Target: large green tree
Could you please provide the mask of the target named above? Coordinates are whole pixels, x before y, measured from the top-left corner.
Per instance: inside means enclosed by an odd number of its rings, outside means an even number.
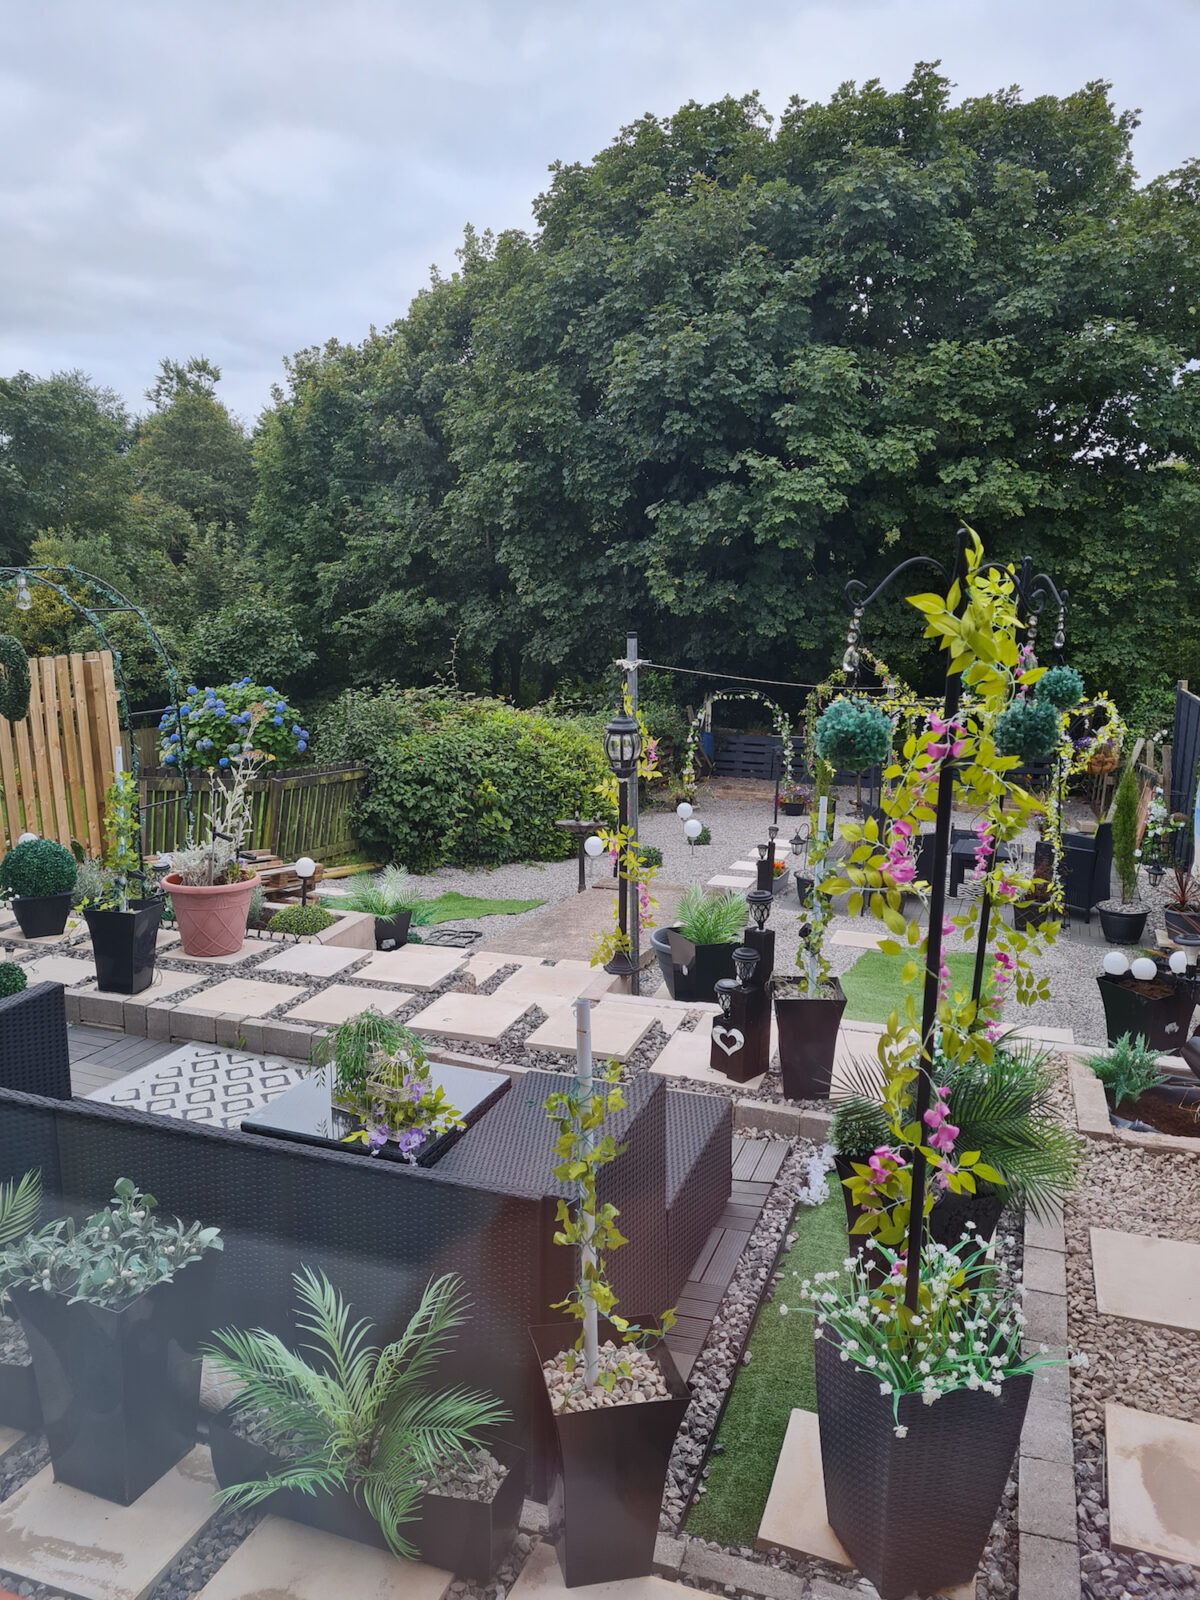
[[[319,624],[327,671],[366,680],[436,671],[458,639],[457,667],[503,688],[597,670],[634,620],[659,659],[775,675],[821,675],[840,646],[846,578],[874,579],[908,554],[947,552],[960,519],[977,526],[994,555],[1029,554],[1072,593],[1071,652],[1095,683],[1123,687],[1150,667],[1197,674],[1196,615],[1200,584],[1200,236],[1197,164],[1140,187],[1130,160],[1133,116],[1115,112],[1104,84],[1024,102],[1014,90],[952,104],[947,80],[923,64],[900,92],[847,85],[822,106],[793,101],[775,127],[753,95],[640,120],[590,163],[558,166],[536,208],[538,233],[467,239],[459,274],[435,282],[399,323],[355,348],[334,345],[299,356],[257,443],[261,480],[254,518],[263,549]],[[925,654],[896,606],[876,623],[884,652],[915,672]]]
[[[155,409],[139,425],[130,456],[135,479],[145,491],[186,511],[199,528],[212,524],[244,530],[254,492],[254,471],[250,441],[241,425],[216,396],[215,390],[221,376],[220,369],[204,357],[194,357],[182,364],[163,359],[155,383],[145,393]]]

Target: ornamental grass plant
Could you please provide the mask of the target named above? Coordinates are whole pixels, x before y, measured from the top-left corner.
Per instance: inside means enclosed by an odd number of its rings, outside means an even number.
[[[676,921],[683,936],[698,946],[740,942],[749,914],[746,899],[732,890],[714,894],[699,885],[690,885],[681,897],[676,914]]]
[[[1085,1064],[1101,1082],[1115,1109],[1119,1112],[1123,1103],[1129,1111],[1144,1093],[1168,1081],[1169,1075],[1158,1065],[1158,1052],[1148,1048],[1143,1040],[1124,1033],[1107,1053],[1099,1053],[1085,1058]]]

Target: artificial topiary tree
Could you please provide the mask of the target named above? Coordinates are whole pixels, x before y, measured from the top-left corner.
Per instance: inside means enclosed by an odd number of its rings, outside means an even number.
[[[336,919],[319,905],[289,905],[273,915],[267,925],[270,932],[291,934],[299,937],[315,935],[332,925]]]
[[[884,762],[890,752],[893,727],[891,720],[881,708],[864,700],[843,697],[833,701],[819,716],[814,733],[814,747],[817,755],[832,768],[857,773]]]
[[[1083,696],[1084,686],[1082,677],[1073,667],[1061,665],[1047,670],[1035,685],[1034,692],[1037,701],[1047,703],[1060,712],[1069,710],[1078,705]]]
[[[1052,702],[1024,699],[1015,701],[994,720],[993,737],[996,749],[1000,755],[1017,757],[1024,761],[1043,759],[1053,754],[1059,735],[1059,714]]]
[[[21,721],[28,715],[31,686],[26,648],[12,635],[0,635],[0,668],[4,669],[0,677],[0,715],[11,722]]]
[[[1128,761],[1122,770],[1115,794],[1111,823],[1114,866],[1120,883],[1122,903],[1127,905],[1137,903],[1138,877],[1137,845],[1138,841],[1138,783],[1133,765]]]
[[[8,997],[24,990],[27,985],[27,978],[24,970],[17,962],[8,961],[0,963],[0,998]]]
[[[52,839],[36,838],[19,843],[7,852],[0,864],[0,897],[31,899],[67,894],[74,888],[77,876],[77,864],[71,851]]]

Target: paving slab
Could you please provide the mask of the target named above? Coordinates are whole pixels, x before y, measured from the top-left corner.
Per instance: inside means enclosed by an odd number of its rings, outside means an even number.
[[[756,882],[756,877],[748,877],[726,873],[715,875],[706,881],[706,887],[717,889],[732,889],[741,890],[754,889]]]
[[[542,995],[561,999],[576,999],[587,989],[592,989],[598,979],[602,981],[602,992],[607,992],[616,986],[620,980],[585,962],[576,960],[563,960],[552,966],[527,963],[501,983],[494,993],[508,997],[529,997],[540,1003]]]
[[[868,950],[878,948],[881,939],[889,937],[886,933],[855,929],[838,929],[830,935],[830,942],[835,945]]]
[[[373,1009],[388,1016],[414,998],[413,993],[397,990],[368,989],[347,984],[334,984],[300,1002],[285,1013],[286,1018],[326,1024],[338,1024],[369,1009]]]
[[[197,1447],[128,1508],[54,1482],[52,1466],[45,1467],[0,1505],[0,1550],[5,1568],[25,1579],[86,1600],[142,1600],[168,1566],[193,1542],[218,1509],[213,1498],[217,1488],[207,1447]]]
[[[1140,1411],[1108,1402],[1105,1408],[1107,1472],[1111,1543],[1114,1548],[1144,1552],[1200,1567],[1200,1425]]]
[[[1200,1331],[1200,1244],[1092,1227],[1090,1231],[1092,1262],[1098,1309],[1102,1314],[1191,1331]]]
[[[694,1600],[695,1590],[667,1579],[652,1576],[567,1588],[552,1544],[543,1542],[536,1547],[509,1593],[509,1600]]]
[[[256,970],[289,973],[317,978],[333,976],[362,959],[364,951],[350,947],[310,944],[296,944],[281,951],[260,964]]]
[[[87,982],[95,978],[95,969],[92,961],[51,954],[38,957],[24,966],[28,985],[40,982],[59,982],[70,988]]]
[[[156,969],[151,985],[139,994],[134,996],[120,995],[123,1005],[131,1004],[145,1006],[206,981],[202,974]],[[111,992],[100,991],[103,995]]]
[[[200,1592],[196,1600],[341,1600],[443,1600],[454,1574],[419,1562],[401,1562],[385,1550],[377,1549],[273,1516],[266,1516]]]
[[[654,1015],[604,1000],[592,1006],[591,1017],[592,1050],[597,1055],[626,1061],[653,1026]],[[562,1006],[550,1013],[545,1021],[528,1037],[527,1044],[529,1048],[574,1055],[576,1048],[576,1020],[573,1006]]]
[[[4,1426],[0,1426],[0,1457],[23,1437],[22,1433],[18,1430]]]
[[[200,992],[187,1003],[187,1010],[224,1015],[239,1015],[259,1018],[281,1006],[294,1003],[304,994],[304,986],[258,982],[251,979],[232,978]]]
[[[854,1565],[827,1520],[818,1417],[816,1413],[793,1408],[756,1541],[757,1550],[779,1550],[794,1556],[814,1556],[846,1568]],[[937,1592],[948,1600],[974,1600],[977,1585],[973,1582]]]
[[[271,940],[247,939],[238,951],[226,955],[207,957],[187,955],[183,950],[181,942],[159,952],[159,959],[170,962],[181,961],[193,963],[206,968],[223,968],[258,962],[279,947]]]
[[[393,986],[413,991],[427,991],[437,987],[463,966],[463,953],[459,950],[429,946],[406,945],[397,950],[373,953],[355,974],[356,980]]]
[[[454,992],[449,992],[431,1003],[409,1021],[407,1025],[415,1031],[475,1043],[495,1043],[526,1014],[532,1004],[528,1000]]]
[[[710,1065],[711,1035],[706,1019],[693,1032],[674,1032],[649,1070],[661,1075],[729,1088],[734,1081],[714,1071]],[[766,1078],[763,1074],[738,1087],[742,1089],[758,1088]]]

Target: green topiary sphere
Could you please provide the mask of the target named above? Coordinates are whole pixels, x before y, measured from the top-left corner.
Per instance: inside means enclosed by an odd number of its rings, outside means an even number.
[[[333,924],[337,919],[317,904],[287,906],[273,915],[268,924],[269,931],[300,936],[317,934]]]
[[[28,715],[31,686],[26,648],[12,635],[0,635],[0,668],[4,668],[0,680],[0,715],[11,722],[20,721]]]
[[[819,716],[814,735],[814,744],[817,755],[835,769],[857,773],[885,761],[890,751],[893,728],[891,720],[881,708],[866,701],[843,697],[832,702]]]
[[[1059,732],[1058,713],[1053,705],[1044,701],[1017,700],[997,718],[993,728],[993,737],[997,752],[1003,756],[1013,756],[1025,761],[1043,759],[1052,754],[1058,742]]]
[[[40,898],[69,893],[74,888],[77,876],[77,865],[72,852],[53,840],[40,838],[17,844],[0,860],[0,897]]]
[[[1069,710],[1078,705],[1083,697],[1084,687],[1082,678],[1076,669],[1068,666],[1057,666],[1048,669],[1035,685],[1034,692],[1037,701],[1047,703],[1060,712]]]
[[[0,966],[0,998],[7,997],[22,991],[27,987],[27,978],[24,970],[17,962],[2,962]]]

